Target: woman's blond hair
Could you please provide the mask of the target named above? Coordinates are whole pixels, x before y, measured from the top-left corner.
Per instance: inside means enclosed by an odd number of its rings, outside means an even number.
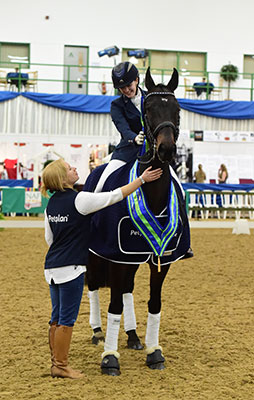
[[[51,192],[58,191],[64,191],[65,188],[71,188],[71,186],[66,183],[67,177],[67,172],[66,165],[64,160],[60,158],[60,159],[54,161],[47,165],[43,171],[42,176],[42,181],[41,192],[44,197],[48,197],[47,190]]]

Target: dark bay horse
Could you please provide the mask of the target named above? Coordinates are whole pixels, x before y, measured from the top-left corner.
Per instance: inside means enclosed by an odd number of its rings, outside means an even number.
[[[133,291],[135,274],[140,263],[147,262],[150,268],[150,298],[148,302],[148,310],[147,327],[145,340],[147,357],[145,362],[150,369],[163,369],[165,360],[159,342],[159,335],[162,285],[171,263],[183,257],[186,253],[190,246],[189,224],[186,214],[182,187],[170,165],[176,150],[176,143],[179,133],[180,107],[173,93],[178,85],[178,73],[175,68],[168,84],[155,84],[148,67],[146,74],[145,82],[148,92],[143,103],[146,140],[148,144],[148,149],[128,172],[128,177],[139,175],[150,165],[154,168],[162,168],[163,172],[161,178],[156,181],[144,184],[141,191],[137,194],[132,203],[127,200],[130,217],[125,217],[121,213],[126,205],[126,200],[99,212],[93,217],[92,224],[90,252],[90,258],[87,268],[88,287],[91,292],[106,284],[95,282],[95,275],[104,281],[102,265],[106,263],[110,266],[108,279],[111,292],[111,297],[108,311],[107,328],[101,367],[102,373],[110,375],[120,375],[118,344],[118,337],[121,315],[123,311],[123,295]],[[112,174],[106,182],[103,190],[112,190],[126,183],[123,179],[126,174],[126,166]],[[84,189],[92,191],[96,184],[102,171],[99,166],[89,177]],[[133,215],[136,212],[142,222],[135,222]],[[142,208],[145,216],[140,211],[141,207],[138,202],[143,200]],[[158,240],[158,233],[162,232],[162,236]],[[131,232],[135,232],[133,240]],[[134,251],[133,247],[141,247]]]

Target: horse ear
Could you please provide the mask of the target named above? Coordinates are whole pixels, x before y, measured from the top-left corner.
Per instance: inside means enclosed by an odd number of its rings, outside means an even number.
[[[170,91],[174,92],[175,90],[178,86],[179,77],[178,72],[174,67],[173,69],[173,73],[169,82],[167,86],[168,87]]]
[[[148,90],[148,91],[152,89],[155,85],[153,78],[151,77],[150,68],[151,67],[148,67],[146,72],[145,81],[145,85]]]

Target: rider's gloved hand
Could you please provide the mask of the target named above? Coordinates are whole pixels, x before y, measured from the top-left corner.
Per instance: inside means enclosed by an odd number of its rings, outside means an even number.
[[[135,141],[137,145],[142,145],[144,141],[144,132],[142,131],[140,131],[135,138]]]

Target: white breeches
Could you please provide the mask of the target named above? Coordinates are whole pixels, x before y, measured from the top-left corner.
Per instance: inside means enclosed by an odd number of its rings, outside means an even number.
[[[121,167],[126,164],[126,162],[121,160],[115,159],[114,159],[110,161],[104,170],[98,182],[94,192],[101,192],[104,184],[109,175],[110,175],[115,171]]]

